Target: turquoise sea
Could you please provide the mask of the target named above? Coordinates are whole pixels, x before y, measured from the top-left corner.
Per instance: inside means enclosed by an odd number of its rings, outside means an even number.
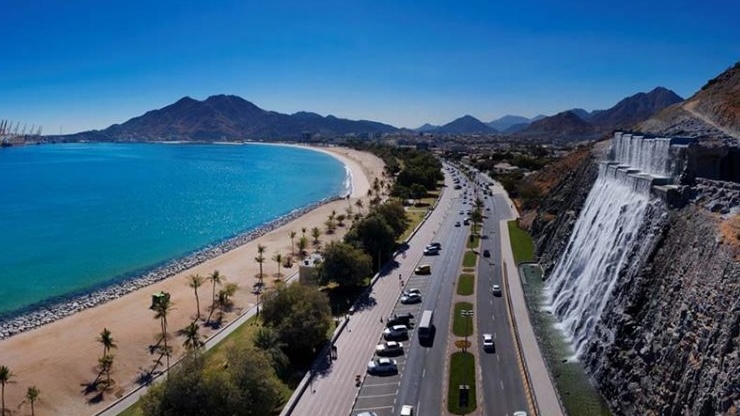
[[[348,193],[349,177],[343,164],[329,155],[296,147],[252,144],[239,145],[197,144],[92,144],[82,143],[3,148],[0,154],[0,316],[103,286],[123,276],[131,276],[168,260],[186,255],[199,248],[254,229],[313,203]]]

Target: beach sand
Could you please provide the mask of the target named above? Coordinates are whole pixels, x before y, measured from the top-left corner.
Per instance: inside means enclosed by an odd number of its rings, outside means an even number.
[[[16,415],[30,414],[30,406],[18,407],[24,399],[27,388],[34,385],[42,391],[35,406],[37,415],[93,415],[136,386],[135,380],[138,375],[152,366],[155,356],[149,354],[148,346],[154,343],[161,326],[149,309],[152,294],[159,291],[170,292],[174,307],[168,318],[168,327],[171,334],[187,325],[196,314],[196,304],[193,290],[187,286],[186,276],[196,273],[206,276],[217,270],[230,282],[238,283],[239,289],[234,297],[235,312],[226,315],[226,324],[239,313],[255,304],[258,297],[251,292],[260,269],[255,260],[258,244],[266,246],[264,272],[266,285],[272,285],[278,264],[270,258],[278,251],[285,257],[291,254],[290,231],[296,231],[296,242],[304,227],[308,230],[314,227],[325,230],[324,222],[332,211],[343,215],[349,203],[356,213],[355,203],[359,198],[368,206],[367,193],[374,179],[382,177],[383,162],[374,155],[345,148],[311,148],[326,152],[338,158],[351,169],[354,190],[349,201],[339,200],[321,206],[266,234],[231,251],[169,278],[105,303],[35,329],[0,341],[0,365],[8,366],[14,374],[13,383],[6,386],[6,406]],[[102,402],[93,404],[87,403],[95,394],[84,395],[84,384],[93,381],[97,374],[97,360],[102,354],[102,345],[95,340],[104,327],[109,329],[118,346],[113,352],[115,359],[112,374],[117,386],[105,394]],[[201,313],[206,312],[211,302],[211,285],[207,281],[199,290]],[[175,338],[169,343],[174,346],[173,361],[183,354],[182,339]],[[331,236],[321,235],[322,242],[342,237],[347,229],[341,227]],[[280,272],[287,277],[297,270],[295,263],[292,269],[281,268]],[[211,335],[214,331],[201,327],[201,334]],[[310,230],[306,234],[310,240]]]

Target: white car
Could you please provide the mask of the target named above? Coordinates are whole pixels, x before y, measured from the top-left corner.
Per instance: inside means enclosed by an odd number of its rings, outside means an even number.
[[[379,358],[370,361],[367,366],[367,372],[370,374],[394,374],[398,372],[396,360],[389,358]]]
[[[403,345],[401,342],[393,341],[384,341],[386,342],[379,343],[376,347],[376,355],[381,356],[398,355],[403,354]]]
[[[403,405],[401,408],[400,416],[413,416],[414,412],[414,410],[413,406],[409,405]]]
[[[495,296],[500,296],[503,294],[499,285],[493,285],[492,288],[492,294]]]
[[[487,333],[483,335],[483,349],[486,351],[493,351],[495,348],[493,339],[491,334]]]
[[[386,340],[392,340],[400,338],[404,338],[408,336],[408,328],[404,325],[395,325],[391,327],[387,327],[383,332],[383,335]]]
[[[423,253],[425,255],[438,255],[439,253],[439,249],[435,248],[432,248],[426,247]]]
[[[415,294],[421,295],[421,293],[420,289],[416,288],[411,288],[405,291],[404,290],[404,295]]]
[[[413,304],[422,302],[422,298],[421,294],[417,293],[409,293],[404,295],[403,295],[400,300],[402,304]]]
[[[513,414],[513,416],[527,416],[527,412],[525,411],[515,411]]]

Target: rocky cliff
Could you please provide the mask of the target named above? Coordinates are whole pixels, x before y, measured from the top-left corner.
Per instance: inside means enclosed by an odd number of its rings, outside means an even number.
[[[640,238],[643,243],[626,253],[630,266],[621,273],[595,332],[582,359],[586,368],[615,415],[691,415],[740,414],[740,218],[737,201],[740,190],[736,183],[698,177],[689,193],[691,198],[682,209],[670,208],[658,198],[650,205]],[[601,159],[607,144],[598,143],[590,154],[562,175],[562,180],[553,186],[535,213],[530,230],[536,241],[536,255],[548,273],[563,254],[569,238],[587,195],[597,175],[595,160]],[[719,203],[730,211],[722,216],[713,208]],[[537,182],[537,174],[529,179]]]

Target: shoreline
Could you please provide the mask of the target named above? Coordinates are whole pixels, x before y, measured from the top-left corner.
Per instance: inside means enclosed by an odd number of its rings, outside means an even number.
[[[94,286],[87,291],[53,297],[46,301],[38,302],[16,310],[0,313],[0,341],[13,336],[42,326],[90,308],[95,307],[176,275],[238,248],[322,206],[345,198],[340,196],[334,196],[311,203],[272,220],[253,229],[197,249],[183,256],[167,260],[139,271],[133,271],[131,276],[122,275],[116,276],[98,286]],[[349,169],[345,163],[345,170]]]
[[[328,153],[350,168],[353,174],[353,189],[350,197],[324,201],[301,215],[297,213],[281,225],[272,224],[272,229],[235,248],[141,288],[90,307],[0,340],[0,365],[8,366],[13,371],[15,384],[8,386],[5,396],[8,407],[15,407],[24,400],[25,387],[35,385],[43,392],[43,400],[37,403],[37,414],[95,414],[127,392],[136,388],[138,376],[152,370],[153,360],[149,347],[160,331],[160,323],[149,308],[152,294],[161,291],[170,293],[174,305],[168,321],[173,340],[173,358],[183,354],[182,340],[173,336],[177,329],[185,327],[194,319],[197,307],[193,289],[188,286],[187,276],[192,274],[209,275],[216,269],[230,283],[239,284],[233,299],[235,304],[234,310],[226,314],[223,324],[230,322],[260,300],[252,288],[258,280],[260,268],[254,260],[258,245],[265,246],[264,280],[268,288],[298,270],[299,262],[295,261],[291,268],[277,267],[272,254],[292,255],[294,246],[290,234],[295,231],[300,239],[303,230],[317,227],[323,231],[327,216],[355,209],[357,200],[367,203],[367,193],[374,179],[382,177],[384,166],[382,160],[369,153],[341,147],[316,147],[300,146],[306,149]],[[98,376],[97,358],[100,354],[99,334],[105,327],[111,332],[117,345],[112,376],[116,386],[98,398],[87,394],[79,388]],[[211,303],[212,285],[208,282],[199,290],[200,310],[206,314]],[[349,228],[349,224],[328,235],[322,233],[321,240],[323,244],[343,237]],[[203,325],[199,330],[203,340],[210,338],[217,330]]]

